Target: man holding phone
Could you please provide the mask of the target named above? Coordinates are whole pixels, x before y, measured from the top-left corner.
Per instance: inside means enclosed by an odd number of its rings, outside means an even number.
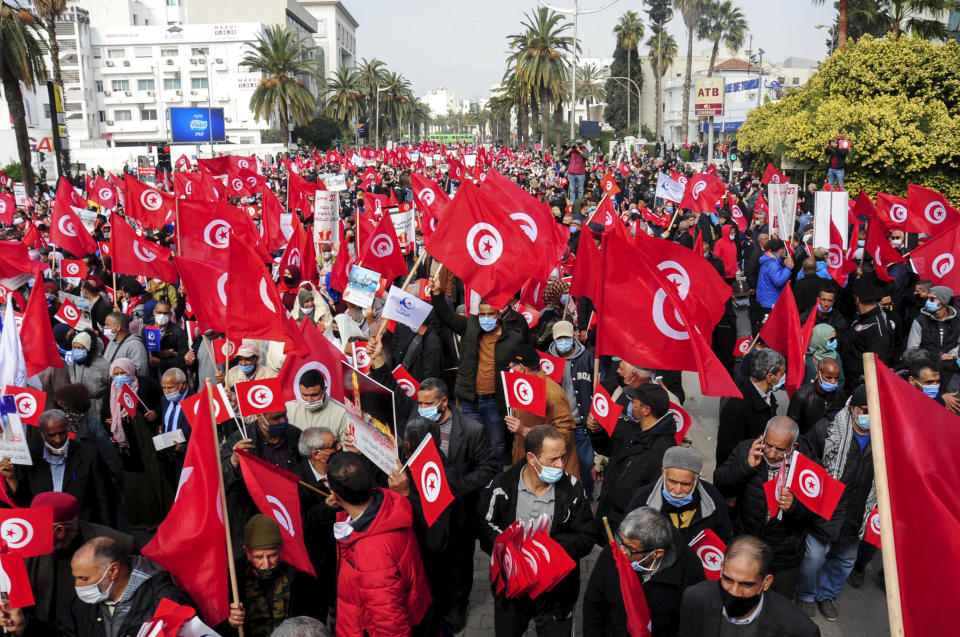
[[[586,154],[587,152],[582,139],[578,138],[567,150],[565,154],[569,161],[567,171],[567,175],[569,182],[569,197],[572,202],[583,197],[584,192],[586,161]]]
[[[841,134],[835,139],[830,141],[824,153],[828,156],[828,167],[827,182],[832,188],[839,184],[840,189],[844,189],[844,177],[845,173],[846,159],[850,149],[850,141]]]

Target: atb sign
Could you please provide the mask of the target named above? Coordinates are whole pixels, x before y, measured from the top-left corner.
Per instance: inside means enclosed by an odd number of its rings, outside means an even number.
[[[723,115],[723,104],[725,88],[724,79],[721,77],[697,78],[695,85],[695,115],[699,117],[702,116],[718,116]]]

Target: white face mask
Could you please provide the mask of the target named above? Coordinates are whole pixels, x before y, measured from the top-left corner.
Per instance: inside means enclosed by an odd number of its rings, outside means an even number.
[[[165,314],[158,314],[154,316],[156,325],[161,327],[166,325],[169,321],[169,315]]]
[[[100,579],[96,583],[83,586],[75,586],[75,590],[78,598],[85,603],[90,604],[97,604],[106,600],[109,596],[113,583],[112,581],[106,590],[100,590],[99,585],[106,577],[110,567],[108,567],[104,572]]]
[[[103,330],[103,335],[110,341],[114,340],[115,336],[116,336],[115,332],[111,329],[104,327]]]
[[[326,394],[319,399],[315,401],[310,402],[304,401],[301,398],[301,403],[306,410],[313,412],[318,411],[323,408],[326,402]]]
[[[53,446],[46,442],[44,442],[45,448],[52,454],[58,456],[64,455],[66,453],[68,442],[65,442],[62,446],[58,448]]]

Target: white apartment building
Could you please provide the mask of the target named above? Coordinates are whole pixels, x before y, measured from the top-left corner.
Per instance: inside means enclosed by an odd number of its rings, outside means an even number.
[[[355,18],[339,0],[301,0],[300,4],[313,16],[316,22],[316,27],[312,37],[316,46],[316,57],[325,76],[329,77],[342,68],[350,68],[357,64],[356,45],[356,30],[359,25]]]
[[[421,102],[427,105],[433,117],[446,116],[457,111],[458,107],[457,101],[453,93],[449,92],[446,88],[440,87],[424,94],[420,99]]]

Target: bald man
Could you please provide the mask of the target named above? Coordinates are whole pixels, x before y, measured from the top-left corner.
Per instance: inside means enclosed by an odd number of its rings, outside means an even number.
[[[810,428],[822,418],[826,417],[831,420],[844,406],[847,396],[842,386],[842,373],[839,361],[831,358],[822,358],[818,365],[815,378],[801,386],[794,394],[790,401],[786,415],[796,422],[800,429],[800,434],[804,435]]]

